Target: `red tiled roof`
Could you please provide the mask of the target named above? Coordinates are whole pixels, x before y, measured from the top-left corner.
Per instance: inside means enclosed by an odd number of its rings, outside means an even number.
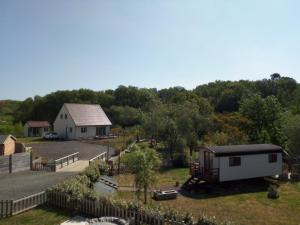
[[[27,121],[26,123],[28,127],[50,127],[50,125],[48,121]]]

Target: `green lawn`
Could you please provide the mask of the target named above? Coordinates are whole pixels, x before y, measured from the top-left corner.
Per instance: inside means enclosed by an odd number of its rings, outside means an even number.
[[[257,224],[258,225],[300,225],[300,183],[281,183],[279,190],[280,194],[280,198],[276,200],[267,199],[267,189],[269,185],[267,182],[255,182],[250,183],[244,182],[227,186],[216,187],[213,194],[208,194],[204,191],[200,191],[196,194],[183,195],[179,195],[178,199],[166,201],[156,201],[152,200],[149,204],[158,204],[171,207],[183,211],[188,211],[192,213],[195,218],[203,214],[211,217],[215,216],[219,221],[226,220],[234,221],[236,224],[249,225]],[[172,169],[170,170],[162,171],[159,176],[159,181],[157,186],[173,186],[177,180],[182,184],[184,180],[188,177],[188,169]],[[133,192],[118,192],[115,197],[127,200],[133,200],[137,198]],[[127,175],[121,175],[117,178],[121,186],[133,181],[133,176]]]
[[[57,225],[69,219],[71,214],[69,212],[59,209],[60,210],[46,207],[42,207],[40,208],[36,208],[18,215],[0,220],[0,224],[3,225]]]
[[[43,138],[39,137],[23,137],[21,138],[17,138],[17,141],[21,143],[29,144],[30,143],[34,143],[45,142],[45,140]]]
[[[158,178],[158,182],[156,186],[158,187],[163,186],[175,186],[175,185],[177,181],[181,184],[183,184],[189,177],[189,169],[187,168],[171,168],[173,169],[168,169],[160,171]],[[134,184],[134,176],[130,174],[124,174],[116,176],[116,178],[120,187],[124,187],[133,186]]]

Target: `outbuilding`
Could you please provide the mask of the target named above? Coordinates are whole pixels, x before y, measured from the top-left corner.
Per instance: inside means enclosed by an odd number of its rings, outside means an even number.
[[[16,138],[14,136],[10,135],[0,135],[0,156],[6,155],[10,155],[15,153],[16,147]]]
[[[279,146],[271,144],[253,144],[249,145],[231,145],[225,146],[203,147],[199,149],[199,160],[191,165],[191,173],[192,177],[196,177],[203,180],[213,182],[219,182],[230,181],[254,178],[278,175],[282,175],[283,157],[284,150]]]
[[[27,137],[42,137],[45,133],[49,131],[51,127],[48,121],[27,121],[24,126],[24,136]]]
[[[93,138],[97,136],[100,137],[108,136],[110,131],[111,122],[100,105],[94,104],[85,104],[65,103],[62,107],[58,114],[54,123],[54,131],[61,137],[68,139]]]

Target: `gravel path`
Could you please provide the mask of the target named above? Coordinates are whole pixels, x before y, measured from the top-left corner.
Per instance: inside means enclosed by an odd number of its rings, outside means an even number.
[[[62,141],[60,142],[44,142],[27,145],[32,147],[34,157],[37,156],[41,156],[50,159],[57,159],[76,152],[79,152],[79,161],[61,169],[56,172],[34,171],[27,171],[8,174],[0,174],[0,200],[13,200],[17,199],[46,190],[48,188],[64,180],[69,177],[76,175],[86,167],[88,166],[88,160],[108,150],[107,147],[102,145],[96,144],[83,143],[78,141]],[[110,148],[110,155],[114,154],[114,149]]]
[[[39,156],[46,158],[49,160],[54,158],[54,160],[76,152],[79,152],[79,159],[84,160],[88,160],[102,153],[107,151],[107,146],[96,144],[85,143],[78,141],[54,141],[52,142],[44,142],[28,144],[28,146],[32,147],[32,149],[34,157]],[[111,146],[110,149],[109,154],[111,155],[115,152],[113,148]]]
[[[55,172],[33,171],[23,171],[25,172],[20,172],[9,174],[4,174],[0,175],[0,200],[13,200],[17,199],[46,190],[48,188],[64,180],[69,177],[76,175],[78,173],[77,171],[69,172],[59,171],[61,172]]]

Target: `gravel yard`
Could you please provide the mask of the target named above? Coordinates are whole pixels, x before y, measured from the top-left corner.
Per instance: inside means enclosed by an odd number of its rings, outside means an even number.
[[[45,190],[50,187],[64,180],[69,177],[73,176],[79,172],[54,172],[32,171],[23,171],[25,172],[20,172],[9,174],[0,174],[0,200],[13,200],[28,196]]]
[[[49,160],[52,159],[57,159],[76,152],[79,152],[79,159],[84,160],[88,160],[108,150],[107,146],[96,144],[85,143],[78,141],[54,141],[52,142],[48,142],[32,143],[27,145],[31,147],[32,147],[33,155],[34,157],[39,156],[46,158]],[[111,155],[115,152],[113,148],[111,146],[110,149],[109,154]]]

